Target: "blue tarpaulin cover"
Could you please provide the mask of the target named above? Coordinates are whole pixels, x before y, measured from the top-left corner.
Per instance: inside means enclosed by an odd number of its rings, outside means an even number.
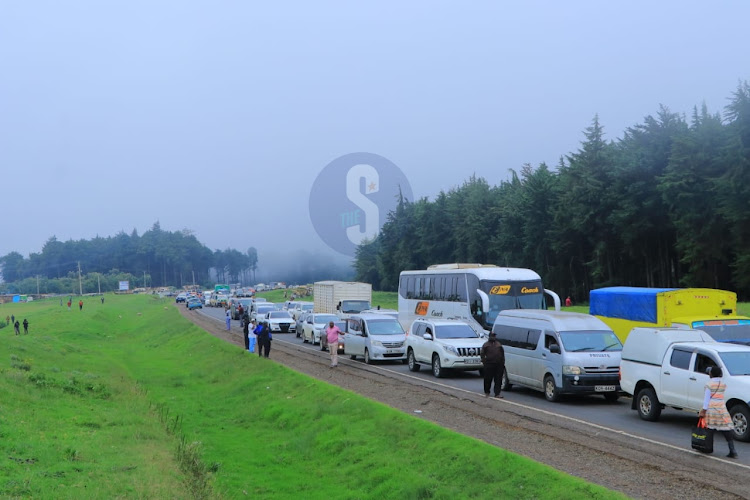
[[[608,287],[590,291],[590,314],[601,316],[653,323],[657,323],[657,294],[677,290],[673,288],[618,287]]]

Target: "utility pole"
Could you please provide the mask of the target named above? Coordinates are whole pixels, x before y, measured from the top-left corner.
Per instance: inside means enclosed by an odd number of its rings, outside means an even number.
[[[100,273],[97,273],[98,285],[98,293],[101,295],[100,275]]]
[[[192,272],[193,283],[193,287],[195,290],[195,278],[194,269]]]
[[[39,282],[39,275],[36,276],[37,280],[37,298],[39,298],[40,291]]]
[[[146,272],[145,269],[143,273],[144,275],[144,286],[142,287],[146,288]]]
[[[78,267],[79,285],[79,295],[83,296],[82,295],[82,288],[81,271],[80,260],[78,263]]]

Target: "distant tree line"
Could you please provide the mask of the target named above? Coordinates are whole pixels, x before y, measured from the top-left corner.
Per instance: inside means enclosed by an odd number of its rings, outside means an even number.
[[[358,246],[355,262],[356,279],[369,282],[380,290],[396,290],[400,270],[423,269],[435,263],[472,262],[531,268],[541,274],[547,287],[580,301],[587,300],[590,289],[606,286],[709,287],[736,291],[741,298],[750,298],[750,85],[742,81],[732,95],[723,115],[709,112],[705,105],[694,109],[690,120],[662,106],[654,116],[647,116],[643,122],[627,129],[620,140],[607,142],[598,117],[594,118],[578,151],[562,158],[554,170],[543,163],[536,168],[527,165],[496,187],[473,175],[462,186],[441,193],[434,199],[400,200],[376,239]]]
[[[31,253],[27,259],[17,252],[11,252],[0,258],[3,281],[0,291],[24,293],[36,293],[37,289],[42,293],[71,293],[79,291],[79,270],[85,285],[84,293],[116,289],[118,281],[131,280],[131,289],[140,286],[175,286],[179,287],[193,283],[207,285],[216,280],[227,283],[234,282],[252,283],[258,262],[257,250],[251,246],[245,253],[232,249],[212,251],[200,242],[189,230],[173,231],[162,230],[158,222],[141,236],[134,230],[130,235],[122,232],[113,237],[99,237],[89,240],[71,240],[62,242],[53,236],[45,244],[40,253]]]

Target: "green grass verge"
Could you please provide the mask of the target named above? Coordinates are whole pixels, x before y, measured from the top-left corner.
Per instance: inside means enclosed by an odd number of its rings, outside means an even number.
[[[0,317],[10,314],[30,319],[30,335],[15,336],[11,328],[0,329],[0,486],[0,497],[9,498],[476,498],[623,498],[618,494],[476,440],[455,433],[247,353],[208,334],[183,319],[169,301],[146,296],[108,296],[105,305],[89,299],[82,310],[69,311],[55,300],[0,306]]]

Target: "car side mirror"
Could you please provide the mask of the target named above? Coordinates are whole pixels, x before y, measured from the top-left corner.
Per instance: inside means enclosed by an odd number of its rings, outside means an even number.
[[[432,334],[428,333],[424,333],[426,334],[423,334],[423,338],[430,341],[433,340]]]
[[[551,344],[549,347],[550,352],[553,353],[560,354],[561,352],[560,346],[557,344]]]

